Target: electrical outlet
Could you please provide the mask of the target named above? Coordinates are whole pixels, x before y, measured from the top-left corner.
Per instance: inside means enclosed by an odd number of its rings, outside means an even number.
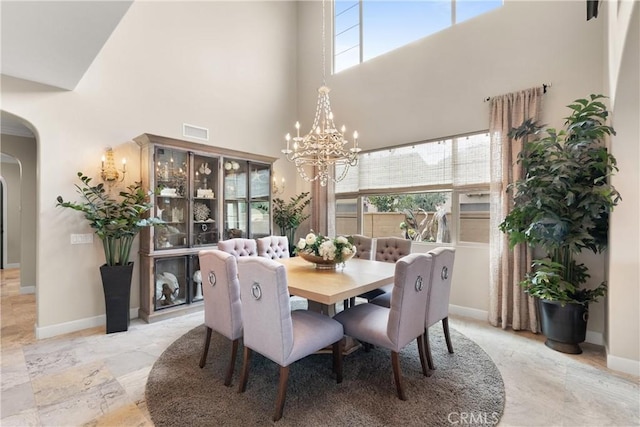
[[[93,242],[93,234],[89,233],[90,234],[71,234],[70,240],[71,244],[92,244]]]

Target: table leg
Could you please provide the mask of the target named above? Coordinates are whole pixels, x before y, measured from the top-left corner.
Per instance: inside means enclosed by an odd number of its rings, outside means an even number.
[[[335,316],[336,312],[336,308],[335,304],[329,305],[323,304],[313,301],[308,300],[308,310],[317,312],[331,317]],[[353,338],[349,336],[345,336],[345,344],[343,352],[343,355],[347,355],[351,353],[361,347],[361,345],[358,341]],[[332,347],[328,347],[318,352],[323,354],[332,352]]]
[[[335,304],[329,305],[323,304],[313,301],[308,300],[308,310],[317,312],[331,317],[335,316],[336,312],[336,308]]]

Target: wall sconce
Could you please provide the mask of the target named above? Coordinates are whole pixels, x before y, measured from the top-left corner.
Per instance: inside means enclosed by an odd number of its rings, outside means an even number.
[[[281,178],[281,183],[282,184],[278,185],[276,177],[275,178],[275,174],[272,181],[272,193],[275,195],[281,194],[284,192],[285,188],[285,178]]]
[[[106,182],[111,185],[116,182],[122,182],[126,173],[126,158],[123,158],[122,163],[122,169],[118,170],[115,166],[113,151],[111,147],[108,147],[106,150],[105,155],[102,156],[101,175],[102,180]]]

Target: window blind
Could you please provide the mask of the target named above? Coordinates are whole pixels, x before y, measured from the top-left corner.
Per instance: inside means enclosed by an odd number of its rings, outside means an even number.
[[[361,154],[357,166],[350,169],[344,179],[336,184],[336,193],[356,193],[362,190],[383,190],[412,187],[428,187],[441,188],[445,186],[455,187],[489,183],[489,136],[484,133],[435,141],[423,142],[405,146],[373,151]],[[343,169],[337,169],[336,173],[338,176]]]

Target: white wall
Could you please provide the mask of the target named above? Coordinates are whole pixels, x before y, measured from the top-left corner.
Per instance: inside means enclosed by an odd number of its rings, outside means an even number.
[[[6,223],[4,224],[7,242],[6,255],[7,266],[11,268],[19,267],[20,261],[20,253],[21,249],[20,234],[21,223],[20,216],[21,194],[21,170],[20,165],[17,161],[7,162],[2,162],[0,172],[5,181],[6,185],[5,189],[6,193],[6,209],[7,215],[5,219]]]
[[[295,121],[296,33],[296,4],[288,2],[135,2],[74,91],[67,92],[13,78],[2,77],[2,108],[31,122],[38,132],[39,169],[37,327],[38,336],[42,337],[103,323],[104,303],[98,267],[105,262],[99,239],[94,239],[94,245],[70,245],[69,234],[92,232],[79,213],[54,207],[56,195],[73,200],[76,171],[82,171],[97,178],[100,159],[106,146],[113,146],[117,160],[126,155],[128,162],[127,181],[139,179],[139,149],[131,139],[145,132],[182,139],[182,124],[187,123],[210,128],[210,145],[275,156],[279,154],[284,124]],[[139,306],[139,276],[136,271],[133,279],[131,307]]]
[[[611,139],[611,151],[618,161],[619,173],[612,178],[612,182],[621,194],[622,202],[615,209],[611,217],[610,240],[608,309],[608,365],[615,369],[640,375],[640,315],[638,309],[640,305],[640,174],[638,166],[640,162],[640,44],[640,4],[636,1],[608,2],[608,58],[609,70],[608,81],[612,95],[612,123],[618,134]]]
[[[361,145],[364,150],[449,136],[487,129],[489,121],[489,103],[483,102],[485,98],[548,83],[553,85],[543,99],[543,122],[559,127],[570,111],[564,107],[575,99],[603,91],[604,25],[602,18],[587,22],[584,2],[570,1],[506,1],[503,7],[326,78],[331,91],[332,109],[338,123],[359,131]],[[299,67],[299,114],[303,130],[310,126],[315,106],[316,91],[321,82],[321,2],[301,2],[299,9],[300,32],[298,61]],[[489,249],[462,248],[456,255],[456,273],[454,277],[451,304],[481,311],[488,309],[488,273],[475,271],[489,266]],[[590,338],[601,343],[604,330],[604,303],[591,308]],[[604,256],[589,260],[595,277],[604,277]]]

